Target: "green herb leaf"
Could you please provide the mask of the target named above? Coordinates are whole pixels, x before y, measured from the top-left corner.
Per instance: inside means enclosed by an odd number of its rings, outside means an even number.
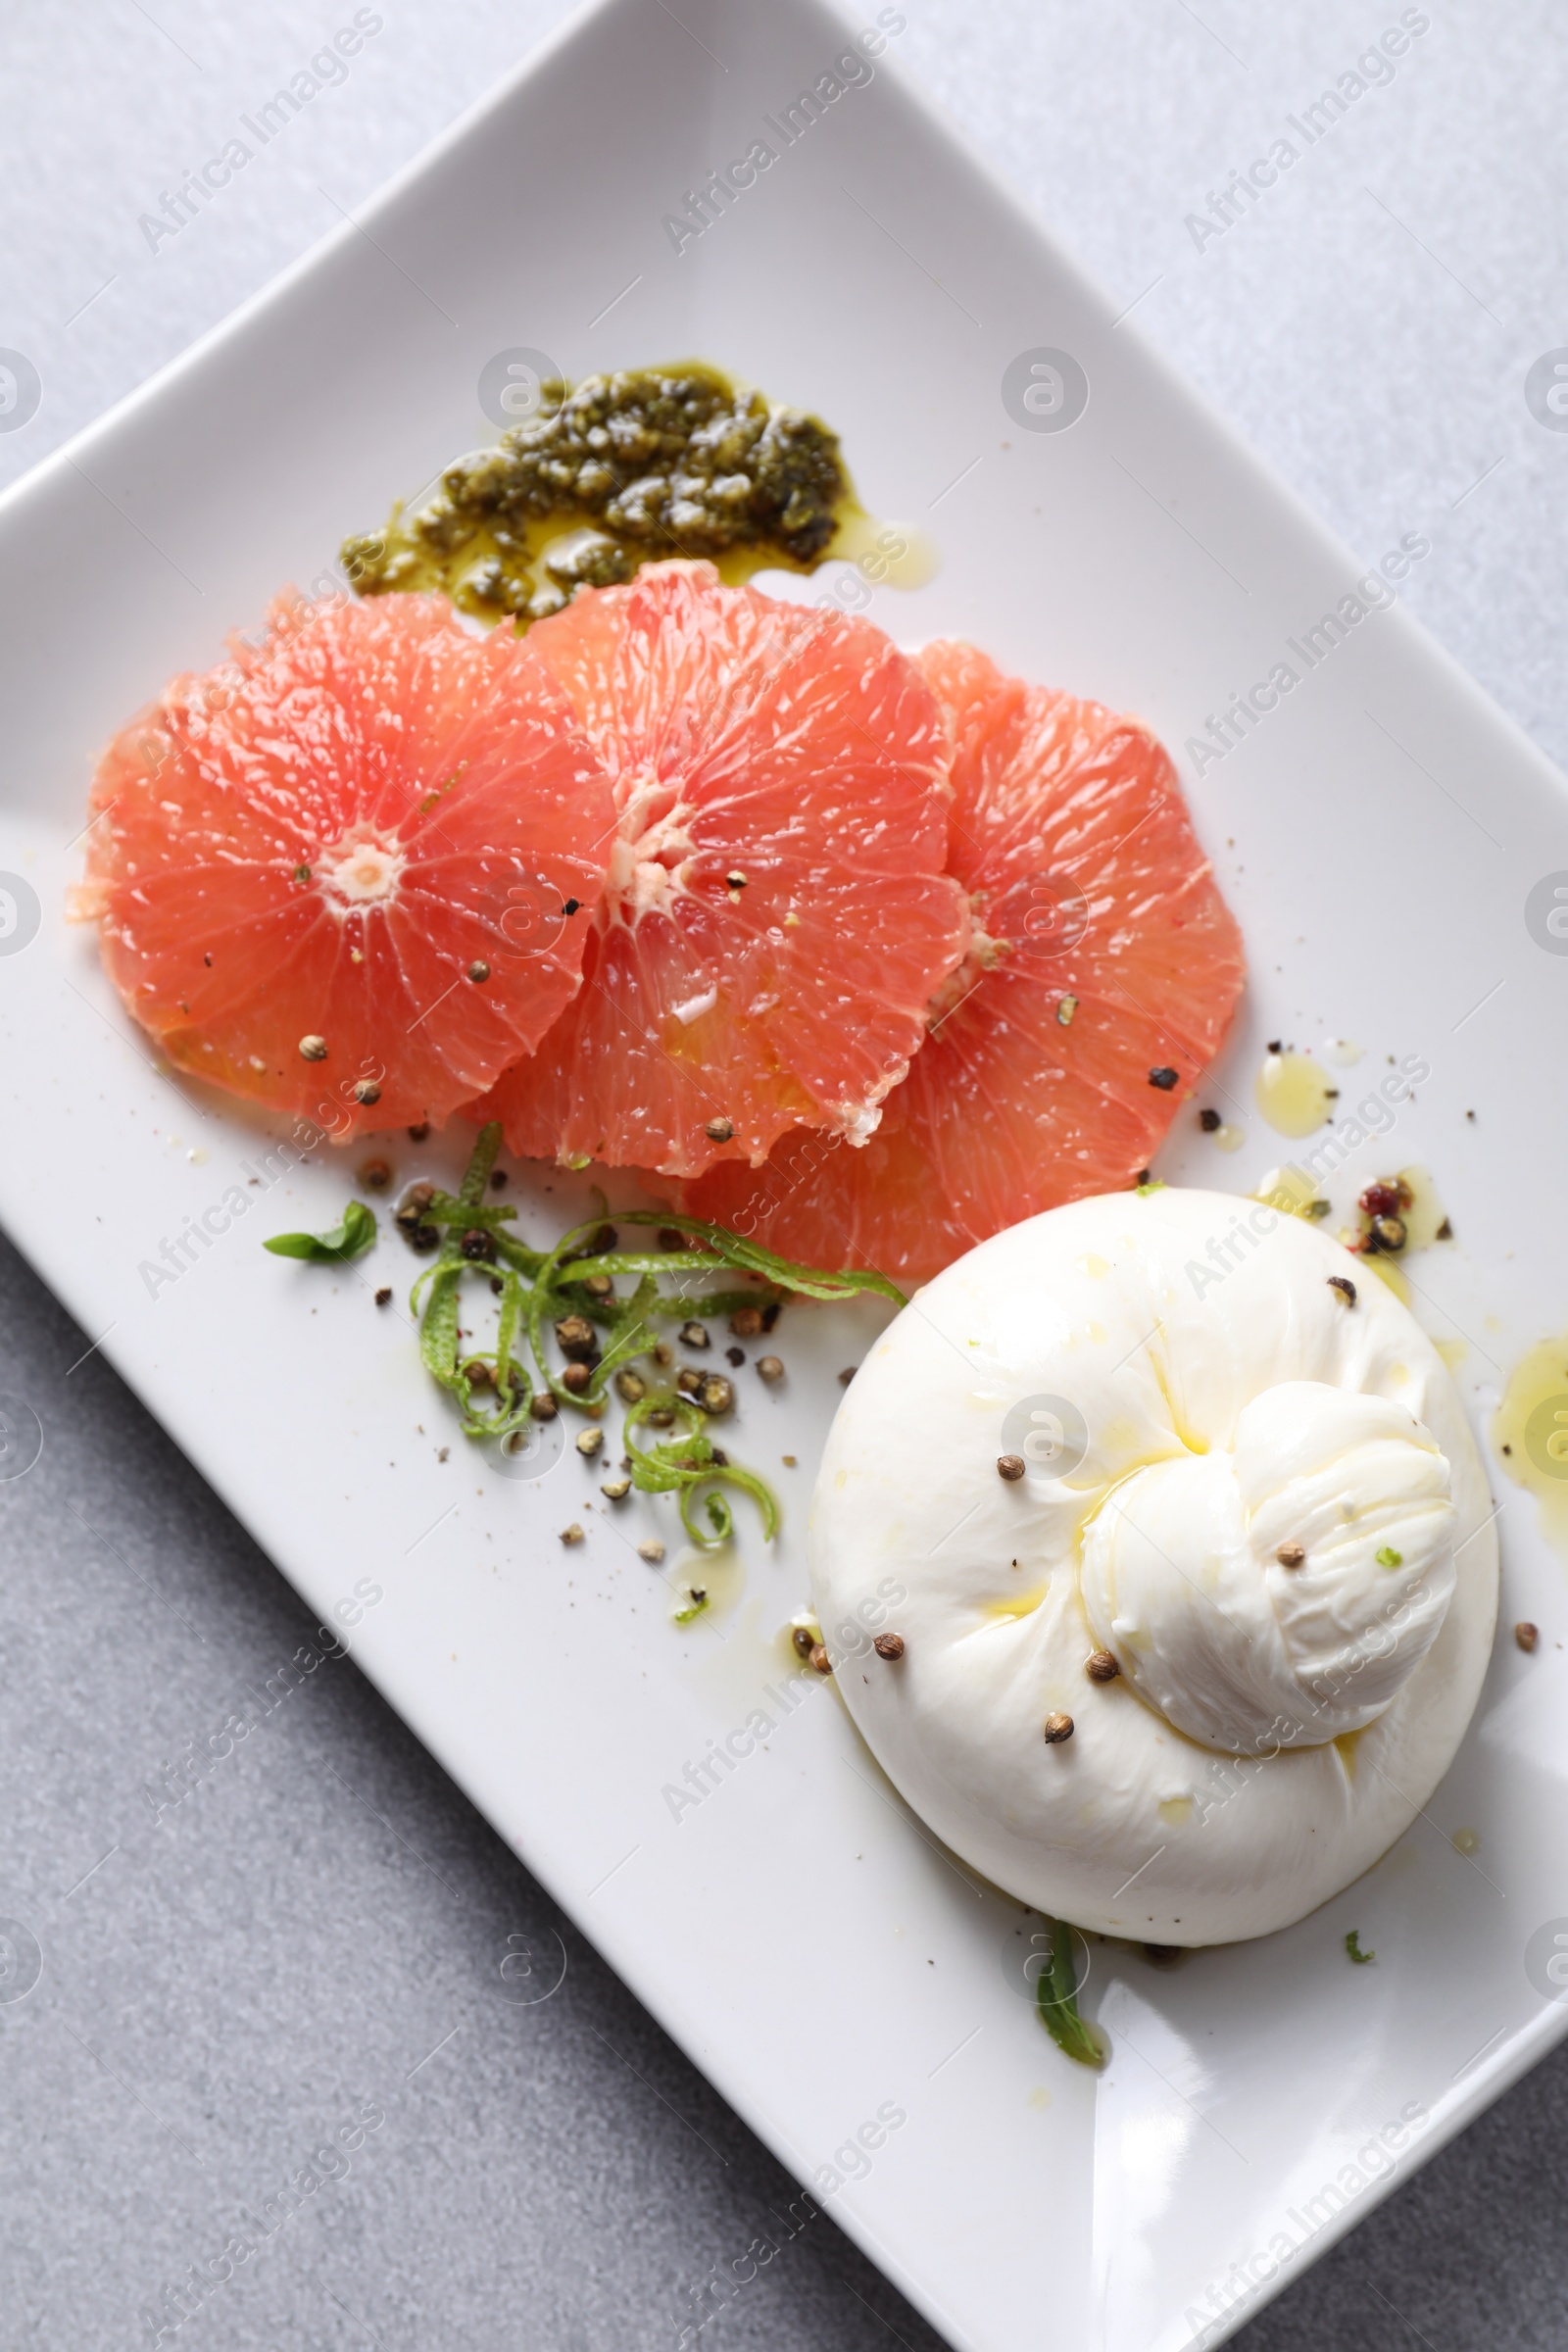
[[[1073,2061],[1098,2069],[1104,2064],[1105,2053],[1090,2029],[1078,2015],[1071,1946],[1071,1928],[1062,1921],[1047,1921],[1053,1938],[1050,1957],[1037,1982],[1037,2012],[1059,2048]]]
[[[1376,1955],[1374,1950],[1364,1950],[1360,1948],[1358,1930],[1353,1928],[1345,1936],[1345,1946],[1350,1960],[1355,1964],[1364,1965],[1375,1960]]]
[[[1402,1554],[1391,1545],[1385,1545],[1376,1550],[1375,1559],[1377,1564],[1387,1569],[1396,1569],[1403,1564]]]
[[[376,1219],[370,1209],[361,1201],[349,1201],[340,1224],[319,1236],[302,1232],[288,1233],[268,1238],[263,1245],[271,1254],[312,1262],[344,1263],[364,1253],[374,1243],[377,1233]]]

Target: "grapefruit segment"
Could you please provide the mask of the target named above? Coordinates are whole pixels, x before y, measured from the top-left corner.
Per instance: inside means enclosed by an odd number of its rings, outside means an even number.
[[[943,715],[920,670],[869,622],[726,586],[708,563],[674,562],[646,567],[630,585],[579,594],[564,612],[533,626],[527,643],[564,686],[610,776],[618,814],[605,892],[584,956],[584,987],[537,1052],[507,1074],[475,1111],[500,1120],[519,1155],[612,1162],[693,1176],[720,1157],[754,1163],[797,1121],[862,1141],[923,1038],[929,996],[964,954],[970,925],[962,888],[947,874],[948,749]]]
[[[971,646],[939,642],[918,657],[954,729],[952,867],[971,897],[976,929],[966,957],[933,1002],[931,1032],[863,1152],[847,1152],[831,1137],[796,1132],[756,1172],[724,1167],[682,1189],[683,1206],[809,1263],[874,1266],[905,1283],[923,1281],[976,1243],[1021,1218],[1084,1196],[1125,1187],[1147,1163],[1222,1040],[1245,977],[1241,940],[1195,836],[1169,757],[1146,728],[1098,705],[1007,678]]]
[[[95,776],[81,913],[98,916],[104,964],[127,1007],[176,1066],[280,1112],[310,1118],[342,1140],[363,1129],[445,1117],[536,1043],[575,992],[613,815],[608,784],[563,695],[535,656],[511,633],[470,636],[439,596],[316,605],[288,596],[276,601],[261,647],[232,640],[232,662],[203,678],[180,677],[113,742]]]

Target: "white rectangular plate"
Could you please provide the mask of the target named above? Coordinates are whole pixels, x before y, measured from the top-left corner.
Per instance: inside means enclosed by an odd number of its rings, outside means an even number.
[[[1546,1077],[1568,968],[1526,931],[1525,896],[1562,858],[1562,782],[1396,608],[1372,612],[1223,760],[1183,750],[1347,592],[1361,568],[1291,501],[898,81],[897,41],[786,144],[783,114],[847,49],[846,27],[810,0],[614,1],[578,22],[363,216],[0,505],[0,558],[14,594],[0,661],[8,732],[0,865],[37,893],[37,936],[0,956],[5,1119],[0,1213],[37,1266],[318,1611],[371,1572],[386,1593],[351,1637],[362,1667],[741,2112],[956,2345],[1164,2348],[1235,2325],[1548,2046],[1568,2017],[1524,1964],[1531,1935],[1568,1910],[1568,1690],[1561,1569],[1506,1483],[1504,1616],[1543,1623],[1539,1655],[1499,1649],[1470,1740],[1424,1820],[1347,1898],[1269,1942],[1193,1956],[1168,1973],[1103,1945],[1087,1997],[1114,2045],[1098,2082],[1056,2053],[1026,2002],[1018,1960],[1033,1921],[960,1871],[909,1821],[822,1685],[784,1692],[774,1633],[806,1596],[801,1539],[813,1460],[872,1312],[791,1310],[786,1395],[748,1394],[735,1449],[778,1478],[788,1525],[772,1557],[748,1533],[746,1592],[726,1618],[676,1632],[660,1579],[635,1556],[652,1505],[612,1517],[574,1455],[537,1481],[507,1480],[460,1441],[368,1284],[409,1279],[399,1242],[341,1279],[264,1256],[261,1234],[334,1216],[349,1171],[329,1154],[262,1189],[255,1124],[157,1068],[62,914],[91,765],[106,737],[175,669],[208,664],[284,581],[320,582],[340,540],[488,432],[475,387],[493,354],[541,348],[567,373],[694,353],[822,414],[839,429],[867,505],[934,531],[944,564],[918,593],[875,592],[871,613],[905,641],[964,632],[1017,670],[1143,712],[1182,758],[1198,821],[1246,930],[1254,979],[1244,1022],[1209,1097],[1250,1128],[1245,1152],[1222,1159],[1186,1115],[1161,1172],[1244,1191],[1281,1157],[1250,1102],[1262,1039],[1358,1038],[1344,1107],[1392,1054],[1431,1064],[1392,1137],[1352,1153],[1335,1202],[1391,1161],[1436,1169],[1460,1240],[1415,1266],[1423,1317],[1466,1348],[1459,1378],[1480,1425],[1510,1355],[1568,1300],[1564,1223],[1538,1213],[1534,1174],[1565,1165],[1568,1097]],[[1067,351],[1088,378],[1088,408],[1066,430],[1027,430],[1003,404],[1004,372],[1038,349]],[[687,189],[761,138],[778,157],[699,237],[671,237]],[[257,1207],[153,1297],[141,1266],[236,1184]],[[760,1705],[774,1730],[696,1806],[674,1808],[665,1788]],[[553,1231],[574,1191],[523,1188],[527,1230]],[[882,2109],[904,2116],[869,2155],[837,2156]],[[400,1144],[400,1174],[452,1166],[458,1146],[417,1156]],[[1347,1965],[1348,1926],[1379,1953],[1373,1969]],[[567,1554],[556,1535],[574,1516],[591,1532]]]

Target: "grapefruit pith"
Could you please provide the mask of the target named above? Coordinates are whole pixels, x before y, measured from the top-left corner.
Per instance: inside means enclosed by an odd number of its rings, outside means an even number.
[[[282,597],[260,650],[232,640],[233,661],[203,678],[179,677],[113,741],[94,778],[85,883],[74,911],[99,918],[103,960],[126,1006],[177,1067],[335,1134],[445,1117],[536,1043],[575,992],[614,816],[607,781],[561,692],[532,652],[510,633],[473,637],[439,596],[316,605]]]
[[[578,1162],[591,1158],[691,1176],[720,1157],[759,1163],[781,1133],[801,1122],[861,1142],[923,1039],[929,996],[964,954],[970,925],[962,888],[948,875],[948,742],[937,701],[918,668],[870,623],[722,584],[710,564],[678,561],[646,567],[631,584],[587,592],[531,630],[527,643],[564,686],[610,775],[618,813],[605,892],[584,956],[584,986],[536,1054],[511,1070],[476,1110],[501,1120],[517,1154]]]
[[[1149,1159],[1222,1040],[1245,977],[1241,940],[1193,830],[1169,757],[1146,728],[1098,705],[1007,678],[969,645],[938,642],[918,657],[955,731],[952,868],[971,895],[976,931],[964,962],[933,1003],[930,1034],[864,1151],[851,1154],[807,1132],[784,1139],[763,1170],[718,1169],[683,1191],[683,1205],[812,1264],[872,1265],[904,1282],[921,1282],[979,1241],[1022,1218],[1077,1198],[1126,1187]]]

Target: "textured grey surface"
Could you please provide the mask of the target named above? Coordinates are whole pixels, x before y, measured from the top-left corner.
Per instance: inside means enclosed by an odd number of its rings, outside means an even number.
[[[5,2105],[0,2346],[150,2345],[186,2266],[209,2264],[327,2138],[384,2117],[167,2343],[585,2352],[670,2344],[703,2312],[715,2339],[783,2351],[936,2340],[824,2218],[791,2219],[792,2184],[564,1922],[345,1659],[324,1660],[285,1698],[275,1678],[313,1629],[274,1572],[24,1268],[0,1250],[4,1388],[29,1400],[46,1433],[37,1466],[1,1487],[0,1907],[38,1938],[43,1974],[25,2000],[0,2000],[0,2095]],[[1409,604],[1549,754],[1568,759],[1563,532],[1568,437],[1536,422],[1522,391],[1531,362],[1568,337],[1562,282],[1568,27],[1544,0],[1435,9],[1389,85],[1366,91],[1251,210],[1200,247],[1186,221],[1402,15],[1398,7],[1205,2],[913,0],[902,54],[1042,216],[1304,498],[1370,559],[1413,528],[1434,540]],[[390,7],[355,63],[178,235],[150,250],[138,219],[354,15],[349,5],[105,0],[89,13],[56,3],[0,23],[0,189],[10,228],[0,337],[39,369],[38,413],[0,438],[0,478],[12,477],[144,378],[328,229],[564,15],[548,0]],[[1568,2270],[1559,2222],[1568,2051],[1560,2052],[1395,2196],[1245,2332],[1249,2352],[1422,2341],[1452,2352],[1568,2341]],[[251,1727],[176,1805],[161,1776],[232,1716]],[[779,2250],[720,2312],[704,2281],[761,2236]]]

